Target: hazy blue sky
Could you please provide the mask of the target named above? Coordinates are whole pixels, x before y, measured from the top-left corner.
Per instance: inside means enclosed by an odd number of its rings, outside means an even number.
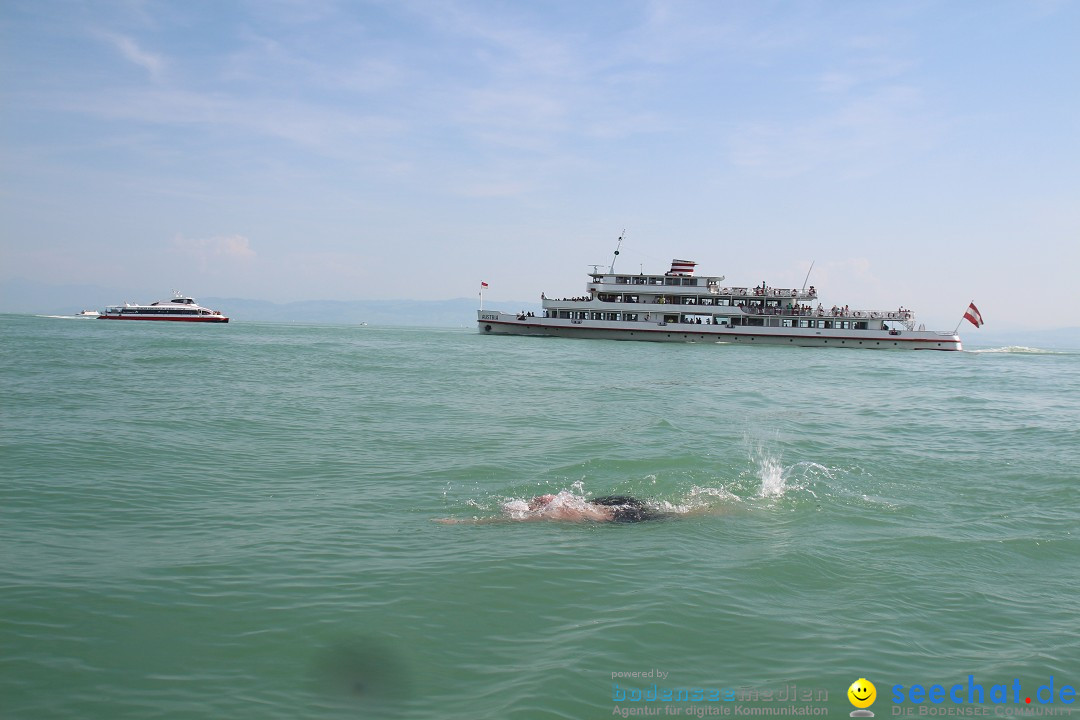
[[[116,301],[179,289],[194,295],[280,300],[474,297],[481,279],[491,283],[485,303],[581,293],[589,264],[609,262],[618,234],[627,231],[619,268],[663,272],[673,256],[697,260],[701,271],[741,284],[801,285],[808,268],[826,303],[881,310],[904,304],[934,329],[952,328],[973,298],[993,328],[1075,326],[1080,289],[1080,10],[1076,2],[911,1],[743,2],[543,2],[260,0],[248,2],[65,2],[3,0],[0,10],[0,279],[115,287]]]

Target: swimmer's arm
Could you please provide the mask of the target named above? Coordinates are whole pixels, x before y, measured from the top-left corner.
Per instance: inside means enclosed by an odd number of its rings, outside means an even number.
[[[450,517],[448,518],[432,518],[432,522],[449,525],[458,524],[485,524],[504,523],[511,522],[512,519],[504,517],[494,517],[482,518],[478,517],[468,518],[458,518]]]

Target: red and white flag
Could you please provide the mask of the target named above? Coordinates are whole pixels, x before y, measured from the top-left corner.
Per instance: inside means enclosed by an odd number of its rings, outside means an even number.
[[[972,302],[963,317],[978,328],[984,324],[984,322],[980,312],[973,302]]]
[[[480,283],[481,288],[488,288],[489,286],[489,284],[487,282],[481,281],[481,285]]]

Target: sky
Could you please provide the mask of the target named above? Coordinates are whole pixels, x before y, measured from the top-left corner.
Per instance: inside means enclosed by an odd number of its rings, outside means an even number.
[[[808,271],[824,302],[868,310],[908,307],[931,329],[952,329],[974,299],[990,329],[1074,327],[1080,280],[1080,3],[1072,0],[738,2],[732,1],[212,0],[5,0],[0,5],[0,281],[97,286],[116,291],[115,301],[160,299],[176,288],[191,295],[288,301],[474,297],[486,280],[485,304],[581,294],[592,264],[610,264],[619,235],[626,233],[616,270],[660,273],[676,258],[696,260],[700,274],[724,275],[732,285],[801,286]]]

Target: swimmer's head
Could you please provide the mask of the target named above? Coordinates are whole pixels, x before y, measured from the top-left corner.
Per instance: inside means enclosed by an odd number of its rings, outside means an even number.
[[[529,510],[538,510],[551,503],[556,496],[549,494],[547,495],[543,495],[532,498],[528,503]]]

